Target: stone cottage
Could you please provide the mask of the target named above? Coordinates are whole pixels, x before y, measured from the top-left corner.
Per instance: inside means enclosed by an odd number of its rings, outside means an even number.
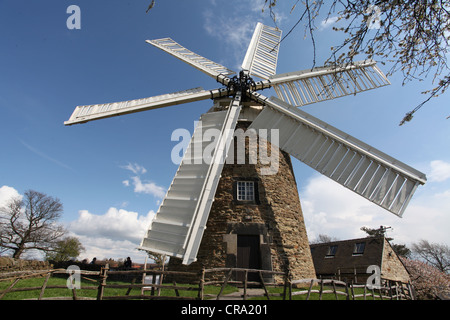
[[[397,281],[405,283],[409,282],[410,278],[407,270],[385,237],[367,237],[363,238],[330,242],[310,245],[312,255],[315,269],[318,278],[332,278],[344,281],[356,283],[365,283],[373,271],[368,270],[369,266],[379,266],[381,273],[381,279],[386,280]]]

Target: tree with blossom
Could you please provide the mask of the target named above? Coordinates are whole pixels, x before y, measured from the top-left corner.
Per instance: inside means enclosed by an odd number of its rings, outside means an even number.
[[[409,259],[400,257],[403,263],[408,271],[409,272],[412,284],[416,293],[416,299],[421,300],[430,300],[441,299],[450,297],[450,276],[440,271],[436,268],[422,261]]]

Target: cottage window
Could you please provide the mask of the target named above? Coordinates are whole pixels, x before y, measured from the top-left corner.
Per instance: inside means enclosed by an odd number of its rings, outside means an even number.
[[[326,254],[326,257],[334,257],[336,253],[337,249],[337,245],[331,245],[333,246],[329,246]]]
[[[365,246],[365,242],[361,242],[359,243],[355,243],[353,253],[353,255],[362,255],[364,252]]]

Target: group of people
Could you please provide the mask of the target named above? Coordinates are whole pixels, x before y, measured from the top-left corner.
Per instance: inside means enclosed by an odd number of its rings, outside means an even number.
[[[132,261],[130,257],[126,257],[128,258],[124,261],[124,268],[127,269],[131,269],[132,267]],[[96,258],[95,256],[90,263],[91,264],[96,264],[97,259]]]

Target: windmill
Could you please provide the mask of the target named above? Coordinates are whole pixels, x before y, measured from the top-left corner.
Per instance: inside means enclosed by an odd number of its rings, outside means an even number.
[[[176,174],[158,211],[141,244],[141,249],[181,259],[183,265],[191,265],[196,259],[230,146],[238,122],[248,110],[252,109],[251,123],[248,128],[258,132],[272,133],[263,137],[283,152],[292,156],[345,187],[394,214],[401,217],[416,188],[427,181],[425,175],[418,171],[298,108],[302,106],[349,95],[391,84],[373,61],[367,60],[348,65],[316,68],[304,71],[276,74],[276,70],[281,30],[258,23],[238,74],[187,49],[170,38],[152,40],[147,42],[209,75],[223,86],[217,89],[209,90],[198,88],[147,98],[114,103],[78,106],[65,125],[69,125],[196,101],[212,99],[217,107],[202,115],[199,124],[195,129]],[[277,97],[267,98],[256,91],[274,87]],[[204,137],[206,128],[214,128],[218,133],[213,139]],[[208,147],[208,157],[203,157]],[[246,193],[245,182],[242,187]],[[253,77],[260,78],[256,82]]]

